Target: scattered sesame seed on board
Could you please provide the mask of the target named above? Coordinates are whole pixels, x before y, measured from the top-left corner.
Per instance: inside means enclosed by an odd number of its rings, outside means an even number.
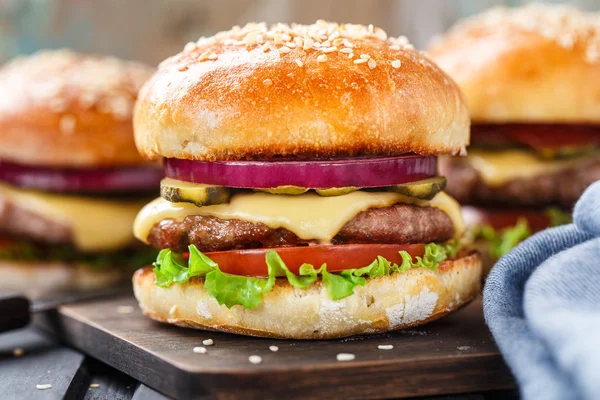
[[[250,355],[248,359],[251,364],[260,364],[262,361],[262,357],[261,357],[257,355]]]
[[[355,355],[350,353],[340,353],[336,355],[337,362],[338,361],[351,361],[355,359]]]
[[[395,347],[392,345],[378,345],[378,349],[383,350],[391,350]]]
[[[207,353],[207,349],[204,347],[198,346],[193,348],[193,353],[200,354],[205,354]]]
[[[36,389],[41,390],[47,390],[52,388],[52,385],[50,384],[37,384],[36,387]]]
[[[280,347],[276,346],[273,345],[269,347],[269,350],[273,352],[276,352],[280,349],[278,348]]]
[[[116,311],[120,314],[129,314],[133,312],[134,310],[133,306],[127,305],[119,305],[121,306],[117,306]]]
[[[90,383],[90,388],[96,389],[94,388],[98,388],[101,386],[97,383],[92,383],[91,385]]]
[[[202,341],[203,345],[208,346],[210,346],[214,344],[214,341],[213,340],[209,338],[210,339],[206,339]]]
[[[24,350],[21,348],[14,348],[12,351],[13,356],[16,357],[20,357],[24,354]]]

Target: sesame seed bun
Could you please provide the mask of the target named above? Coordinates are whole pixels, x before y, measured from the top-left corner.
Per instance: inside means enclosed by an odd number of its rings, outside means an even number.
[[[561,6],[536,4],[517,9],[497,8],[460,23],[430,48],[429,53],[439,66],[455,79],[467,97],[471,115],[474,122],[499,122],[600,123],[600,14],[585,13],[568,6]]]
[[[163,61],[156,74],[143,86],[134,114],[135,139],[139,149],[149,160],[164,157],[213,161],[268,158],[277,156],[306,157],[385,156],[411,152],[428,155],[462,152],[469,141],[469,117],[463,98],[455,83],[422,54],[414,50],[405,38],[389,38],[381,29],[356,25],[341,25],[319,21],[313,25],[277,25],[269,28],[264,24],[251,24],[188,44],[182,53]]]
[[[331,339],[361,334],[386,332],[423,324],[441,317],[472,300],[480,291],[482,269],[480,257],[476,252],[455,260],[442,262],[436,271],[424,268],[415,268],[406,272],[367,280],[366,286],[357,286],[353,295],[337,301],[330,299],[322,283],[317,282],[305,290],[295,289],[285,280],[278,280],[273,290],[264,294],[262,305],[255,309],[245,309],[237,305],[230,309],[221,305],[204,290],[203,279],[196,278],[185,284],[174,284],[167,289],[154,285],[155,276],[151,268],[139,269],[133,277],[134,292],[144,313],[152,319],[186,327],[256,336],[292,339]]]
[[[146,162],[139,156],[134,143],[131,117],[133,106],[140,87],[151,75],[152,70],[140,64],[121,61],[110,57],[81,55],[66,50],[41,52],[33,55],[16,59],[0,68],[0,142],[0,160],[40,166],[81,167],[93,167],[134,165]]]

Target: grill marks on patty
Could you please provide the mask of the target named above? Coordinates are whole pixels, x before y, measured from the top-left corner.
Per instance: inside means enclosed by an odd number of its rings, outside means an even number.
[[[255,223],[242,220],[225,220],[210,216],[188,216],[181,222],[170,219],[166,219],[153,226],[148,238],[150,244],[158,248],[168,248],[178,251],[186,251],[188,245],[193,244],[201,251],[205,252],[252,248],[294,246],[310,244],[315,241],[299,239],[293,232],[283,228],[273,229],[261,223]],[[389,207],[369,209],[360,213],[345,225],[332,240],[333,244],[368,243],[395,243],[399,244],[441,242],[451,239],[454,234],[454,226],[447,214],[437,208],[400,204]]]
[[[448,182],[446,192],[462,204],[540,206],[557,205],[567,208],[571,208],[586,188],[600,178],[600,157],[584,160],[573,167],[550,174],[528,178],[516,179],[500,186],[487,186],[474,168],[463,160],[454,158],[445,157],[440,159],[440,169]]]

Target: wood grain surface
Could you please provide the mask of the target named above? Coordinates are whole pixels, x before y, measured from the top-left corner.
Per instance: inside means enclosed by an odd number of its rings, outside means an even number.
[[[107,300],[66,306],[38,321],[39,326],[86,353],[122,371],[159,392],[179,399],[198,398],[394,398],[503,389],[514,387],[514,383],[483,321],[480,300],[443,319],[423,327],[389,334],[328,341],[290,341],[254,338],[185,329],[157,323],[143,317],[131,295]],[[202,346],[203,339],[212,339],[214,343],[205,354],[197,354],[192,351],[195,346]],[[354,361],[341,362],[336,360],[337,353],[350,353],[356,356]],[[261,355],[262,363],[255,365],[247,361],[250,355]],[[393,350],[380,350],[377,345],[392,344]],[[268,350],[273,345],[280,347],[278,353]]]

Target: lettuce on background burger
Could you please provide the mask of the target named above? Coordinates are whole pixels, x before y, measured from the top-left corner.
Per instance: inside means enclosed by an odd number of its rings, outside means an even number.
[[[163,172],[142,159],[137,152],[133,139],[132,112],[138,90],[152,72],[148,67],[107,57],[81,55],[66,50],[42,52],[13,60],[0,69],[0,272],[0,291],[24,291],[31,295],[38,295],[57,290],[100,288],[130,277],[133,268],[145,264],[154,253],[139,245],[131,233],[131,225],[137,213],[144,203],[134,199],[157,190]]]
[[[184,51],[164,61],[155,75],[142,88],[133,117],[138,149],[151,160],[164,159],[166,177],[161,184],[161,197],[148,204],[137,216],[134,226],[135,236],[161,250],[153,268],[140,269],[134,276],[134,291],[144,313],[153,319],[189,327],[260,336],[312,339],[342,337],[361,333],[389,331],[434,320],[475,298],[480,288],[481,268],[479,255],[458,245],[464,229],[458,204],[444,192],[445,178],[437,174],[437,154],[462,154],[469,140],[469,118],[462,96],[453,81],[402,38],[390,38],[378,27],[318,22],[314,25],[250,24],[186,45]]]
[[[568,6],[534,4],[517,9],[497,8],[460,23],[430,48],[431,56],[458,84],[466,96],[472,120],[470,154],[464,159],[443,158],[439,170],[448,178],[448,192],[465,205],[465,221],[479,232],[478,237],[491,240],[493,257],[502,256],[515,244],[537,230],[569,221],[571,208],[587,186],[600,178],[600,15],[582,12]],[[504,243],[500,248],[493,243]]]

